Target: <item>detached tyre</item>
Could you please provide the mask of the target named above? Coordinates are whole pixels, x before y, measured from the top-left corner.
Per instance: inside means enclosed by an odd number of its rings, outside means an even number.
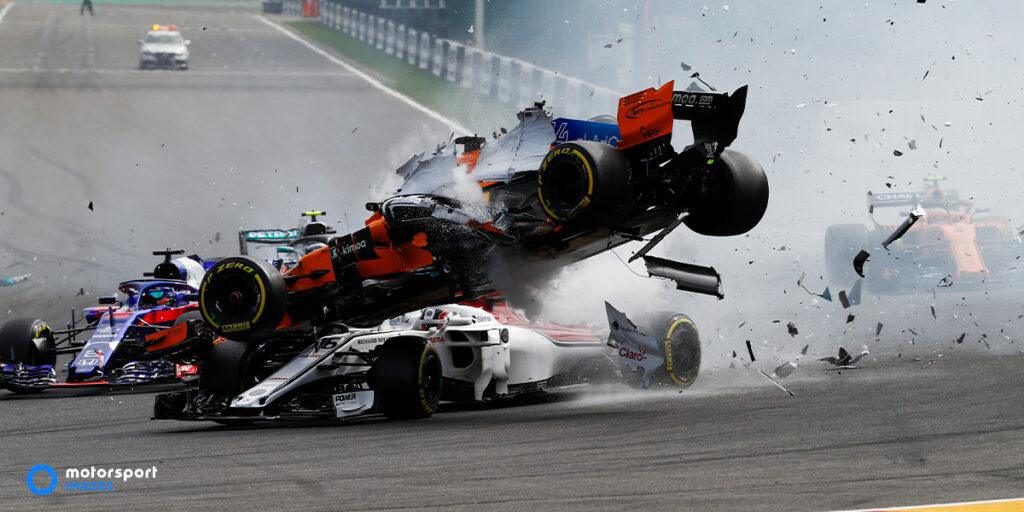
[[[427,418],[435,412],[440,402],[443,372],[440,358],[436,349],[426,340],[415,338],[397,338],[386,341],[381,347],[369,379],[381,411],[388,419],[399,420]]]
[[[559,224],[588,226],[613,223],[632,200],[632,191],[627,160],[618,149],[606,144],[593,141],[578,141],[558,145],[549,151],[542,164],[538,174],[538,195],[541,206],[546,215]]]
[[[677,314],[668,319],[663,325],[661,330],[657,331],[660,335],[659,342],[663,344],[666,358],[666,364],[654,372],[652,376],[652,383],[657,385],[687,387],[693,384],[699,373],[701,362],[701,347],[699,333],[694,323],[687,315]]]
[[[733,236],[743,234],[754,228],[761,220],[766,210],[769,197],[769,188],[766,175],[761,165],[754,159],[742,153],[727,149],[710,165],[714,166],[715,184],[709,195],[692,208],[683,222],[696,233],[708,236]]]
[[[871,250],[868,246],[868,232],[867,227],[861,224],[836,224],[828,227],[826,232],[825,243],[826,273],[831,283],[839,285],[850,286],[859,277],[853,267],[853,261],[860,250]]]
[[[22,364],[29,366],[41,366],[48,365],[52,367],[56,364],[56,346],[51,327],[41,319],[21,318],[8,321],[0,328],[0,361],[7,363]],[[14,392],[21,393],[30,393],[42,391],[46,387],[25,387],[7,383],[7,388]]]
[[[200,286],[199,303],[203,319],[212,330],[219,335],[242,341],[259,340],[274,332],[285,315],[287,304],[287,291],[283,277],[278,270],[262,260],[243,257],[233,257],[221,260],[208,270]]]

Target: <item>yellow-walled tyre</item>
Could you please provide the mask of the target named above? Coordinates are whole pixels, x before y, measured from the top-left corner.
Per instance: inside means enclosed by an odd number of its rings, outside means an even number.
[[[655,371],[652,377],[652,383],[667,386],[689,387],[693,384],[699,373],[701,362],[701,347],[699,333],[694,323],[687,315],[677,314],[670,318],[659,333],[659,342],[663,344],[666,358],[666,362],[664,366]]]
[[[627,159],[617,149],[607,144],[591,141],[577,141],[558,145],[550,150],[542,163],[538,176],[538,196],[542,209],[551,220],[560,225],[588,226],[613,223],[633,199]]]
[[[375,398],[380,410],[388,419],[399,420],[427,418],[435,412],[440,402],[442,388],[443,370],[439,355],[435,347],[426,340],[418,338],[393,338],[383,344],[369,376],[369,381],[375,393]]]
[[[245,257],[233,257],[221,260],[208,270],[200,286],[199,305],[205,323],[217,334],[234,340],[247,341],[259,340],[274,332],[283,319],[287,306],[287,290],[283,277],[278,270],[264,261]]]

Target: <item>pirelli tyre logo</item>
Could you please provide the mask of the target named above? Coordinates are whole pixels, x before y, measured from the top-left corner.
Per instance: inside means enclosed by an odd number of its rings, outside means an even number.
[[[231,262],[217,267],[216,272],[219,273],[231,269],[238,269],[248,274],[252,274],[254,271],[254,269],[246,264],[238,262]]]
[[[226,332],[235,332],[247,330],[251,328],[251,322],[248,321],[244,322],[222,325],[221,327],[221,331]]]

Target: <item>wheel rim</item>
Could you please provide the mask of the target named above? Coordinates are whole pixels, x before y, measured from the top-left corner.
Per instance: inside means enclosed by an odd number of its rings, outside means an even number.
[[[257,307],[262,298],[257,288],[253,286],[248,278],[238,275],[224,275],[213,291],[213,310],[224,324],[239,320],[248,320]]]
[[[439,402],[441,389],[442,371],[440,361],[436,355],[429,351],[423,363],[421,382],[421,390],[423,394],[423,399],[426,405],[433,407]]]
[[[584,198],[585,180],[580,168],[572,163],[568,162],[561,162],[551,167],[548,172],[551,183],[551,202],[561,208],[573,208]]]

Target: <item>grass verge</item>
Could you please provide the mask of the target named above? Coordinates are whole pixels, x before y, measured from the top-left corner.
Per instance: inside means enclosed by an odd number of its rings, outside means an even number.
[[[351,61],[379,76],[380,80],[388,86],[421,104],[459,122],[483,135],[488,134],[502,126],[509,128],[516,122],[514,109],[477,91],[463,88],[435,75],[429,70],[421,69],[346,34],[314,21],[294,21],[285,24],[312,40],[335,50]]]

